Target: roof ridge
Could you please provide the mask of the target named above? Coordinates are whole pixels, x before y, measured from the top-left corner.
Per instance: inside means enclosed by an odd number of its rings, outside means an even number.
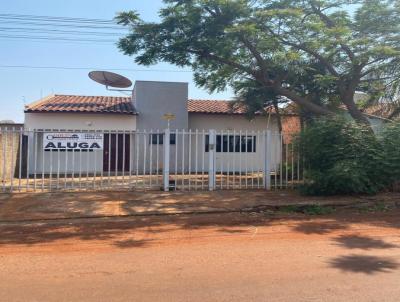
[[[232,102],[235,100],[227,100],[211,99],[197,99],[189,98],[188,101],[201,101],[216,102]]]
[[[57,96],[68,97],[94,97],[92,98],[100,97],[117,98],[131,99],[133,97],[127,96],[117,96],[99,95],[85,95],[67,94],[54,94],[53,97]]]
[[[25,107],[25,113],[34,112],[94,112],[98,113],[105,112],[112,112],[126,114],[136,114],[136,110],[132,102],[130,97],[98,96],[67,95],[55,94],[46,97]]]

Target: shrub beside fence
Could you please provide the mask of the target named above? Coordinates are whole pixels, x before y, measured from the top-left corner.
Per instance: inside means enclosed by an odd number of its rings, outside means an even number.
[[[321,119],[312,122],[301,134],[299,138],[299,147],[305,159],[305,170],[304,185],[300,188],[304,194],[315,195],[358,194],[373,194],[390,187],[400,180],[400,125],[396,123],[387,125],[385,129],[377,134],[373,134],[369,128],[343,119]]]

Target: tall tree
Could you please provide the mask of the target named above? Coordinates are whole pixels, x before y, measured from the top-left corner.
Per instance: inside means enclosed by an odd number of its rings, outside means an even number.
[[[395,0],[164,0],[165,6],[160,12],[160,22],[145,22],[134,12],[122,12],[117,17],[118,22],[130,27],[130,33],[119,41],[119,47],[126,55],[135,55],[135,61],[140,64],[149,65],[164,61],[183,67],[188,66],[192,68],[196,84],[211,91],[220,91],[231,85],[238,94],[251,96],[255,86],[259,88],[256,94],[264,93],[276,100],[283,97],[296,103],[303,109],[316,115],[334,114],[334,108],[343,104],[355,120],[361,123],[369,123],[353,99],[357,90],[368,92],[386,82],[400,77],[400,3]]]

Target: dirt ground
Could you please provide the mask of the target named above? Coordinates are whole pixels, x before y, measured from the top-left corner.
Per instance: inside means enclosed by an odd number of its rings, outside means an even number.
[[[400,294],[400,209],[373,208],[339,210],[335,213],[325,216],[312,217],[301,214],[281,214],[271,215],[265,212],[197,214],[182,214],[162,216],[144,216],[70,219],[30,222],[0,222],[0,301],[224,301],[398,301]]]
[[[107,217],[118,216],[133,216],[196,213],[216,213],[252,210],[253,208],[311,204],[330,205],[345,205],[369,202],[396,202],[400,205],[400,193],[388,193],[375,196],[333,197],[311,197],[301,196],[294,191],[235,190],[217,191],[210,192],[206,191],[190,192],[162,192],[158,191],[138,192],[58,193],[38,193],[0,194],[0,222],[14,221],[64,219],[73,218]]]

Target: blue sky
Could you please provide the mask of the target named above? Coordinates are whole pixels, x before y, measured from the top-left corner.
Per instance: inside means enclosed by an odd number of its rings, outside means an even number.
[[[101,86],[89,80],[87,76],[88,70],[29,69],[25,68],[0,68],[0,120],[10,119],[19,122],[23,122],[23,111],[24,105],[52,93],[67,94],[98,95],[120,95],[115,92],[108,92]],[[105,69],[117,68],[142,69],[147,68],[135,64],[132,57],[125,56],[111,43],[78,43],[51,41],[41,42],[19,39],[21,40],[9,39],[0,37],[0,65],[58,66],[83,67],[95,67]],[[156,20],[158,11],[162,4],[162,0],[70,0],[66,1],[56,0],[15,0],[11,1],[1,1],[0,14],[17,14],[81,18],[112,19],[116,12],[127,10],[137,10],[145,20]],[[209,95],[207,91],[195,87],[191,72],[169,72],[117,71],[133,80],[181,81],[190,83],[189,96],[193,98],[210,98],[223,99],[232,97],[230,92]],[[158,69],[176,71],[180,69],[168,64],[160,64],[147,69],[152,70]],[[6,33],[10,35],[15,35],[20,33]]]

